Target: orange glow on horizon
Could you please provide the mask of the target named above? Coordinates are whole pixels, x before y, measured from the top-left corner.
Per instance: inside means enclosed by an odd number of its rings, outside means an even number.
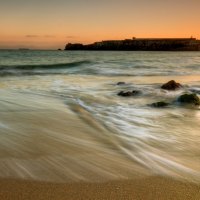
[[[0,14],[0,22],[1,26],[0,35],[0,48],[19,48],[24,47],[28,48],[51,49],[64,48],[65,44],[69,42],[74,43],[92,43],[96,41],[115,39],[125,39],[134,37],[139,38],[187,38],[191,37],[200,38],[200,31],[199,24],[200,14],[199,10],[200,4],[200,0],[180,0],[171,0],[167,1],[153,0],[128,0],[124,1],[118,0],[104,0],[100,1],[94,0],[88,0],[84,2],[81,0],[66,0],[68,1],[60,0],[55,1],[51,0],[45,0],[41,1],[35,0],[10,0],[10,1],[0,2],[0,6],[2,10]]]

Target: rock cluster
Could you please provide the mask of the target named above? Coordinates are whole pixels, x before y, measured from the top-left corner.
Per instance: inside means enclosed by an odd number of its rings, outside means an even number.
[[[177,102],[184,105],[184,104],[188,104],[198,106],[200,105],[200,100],[196,93],[187,93],[179,96],[176,101]],[[165,90],[176,90],[182,87],[182,85],[173,80],[170,81],[162,85],[161,88]],[[131,91],[120,91],[118,94],[118,96],[127,97],[129,97],[137,95],[141,93],[142,92],[138,90],[135,90]],[[157,102],[150,104],[150,106],[158,108],[166,107],[170,105],[171,104],[164,101],[160,101],[158,102]],[[118,82],[117,85],[121,85],[125,84],[125,82]]]

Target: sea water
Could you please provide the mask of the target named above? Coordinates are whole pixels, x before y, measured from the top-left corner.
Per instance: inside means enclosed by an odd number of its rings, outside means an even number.
[[[80,169],[73,171],[75,165],[92,170],[96,174],[103,173],[110,178],[123,177],[128,178],[128,176],[112,170],[112,163],[119,166],[119,170],[140,171],[139,167],[157,175],[163,175],[186,178],[191,180],[200,181],[200,111],[198,106],[183,106],[177,103],[177,99],[181,94],[195,92],[198,96],[200,92],[200,52],[138,52],[86,51],[64,51],[0,50],[0,161],[1,177],[14,177],[31,178],[46,180],[48,175],[42,176],[47,166],[51,166],[49,174],[55,168],[54,175],[51,180],[57,180],[56,172],[61,179],[65,177],[60,175],[70,172],[76,180],[88,179]],[[96,139],[101,137],[95,147],[90,138],[82,140],[74,136],[70,141],[69,132],[65,130],[65,135],[59,135],[67,125],[67,121],[63,121],[63,116],[51,114],[47,114],[50,109],[61,110],[71,110],[83,123],[97,131]],[[107,164],[98,162],[98,155],[95,154],[96,158],[85,157],[74,161],[76,164],[68,168],[68,172],[64,170],[74,158],[68,157],[67,161],[55,159],[55,155],[51,158],[45,155],[52,151],[51,144],[45,144],[46,136],[51,137],[51,142],[60,141],[64,147],[58,151],[54,149],[54,153],[57,152],[56,156],[67,154],[64,149],[75,141],[74,146],[78,149],[82,144],[84,148],[79,151],[79,156],[84,153],[85,149],[102,149],[101,155]],[[161,84],[174,79],[184,85],[181,89],[174,91],[161,90]],[[123,97],[116,95],[121,91],[131,91],[133,90],[141,91],[138,95],[130,97]],[[149,105],[159,101],[165,101],[171,104],[165,108],[155,108]],[[47,124],[35,122],[42,114],[47,120]],[[49,123],[52,119],[61,125],[56,127]],[[125,159],[115,164],[118,154]],[[114,143],[113,147],[105,147],[107,142]],[[74,125],[75,129],[81,132],[81,127]],[[102,139],[104,130],[106,130],[108,135]],[[118,86],[117,82],[126,82]],[[30,146],[35,143],[37,148]],[[128,166],[124,167],[127,159]],[[140,166],[136,168],[134,164]]]

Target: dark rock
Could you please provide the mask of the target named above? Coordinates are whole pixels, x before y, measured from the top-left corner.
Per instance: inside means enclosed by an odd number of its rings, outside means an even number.
[[[124,82],[118,82],[117,85],[124,85],[126,83]]]
[[[58,51],[59,51],[63,50],[59,48]]]
[[[132,96],[133,95],[132,92],[128,91],[129,92],[120,91],[118,94],[118,96],[129,97],[127,96]]]
[[[176,82],[173,80],[170,81],[162,85],[161,88],[167,90],[175,90],[180,88],[181,87],[183,86],[181,84]]]
[[[130,96],[134,96],[140,93],[140,91],[134,90],[131,92],[132,91],[123,92],[125,91],[120,91],[118,94],[118,96],[129,97]]]
[[[181,95],[178,99],[178,102],[188,104],[200,105],[200,101],[199,97],[195,94],[194,93],[192,94],[185,94]]]
[[[152,102],[151,106],[159,108],[168,106],[170,104],[162,101],[154,103],[153,103]]]

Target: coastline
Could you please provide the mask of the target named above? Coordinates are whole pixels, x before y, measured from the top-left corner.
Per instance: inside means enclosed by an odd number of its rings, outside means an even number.
[[[69,43],[65,46],[65,50],[92,50],[119,51],[200,51],[200,41],[195,38],[191,37],[192,38],[137,38],[133,37],[132,39],[116,40],[107,40],[99,42],[95,42],[91,44],[85,44],[77,43],[73,44]]]
[[[158,171],[140,163],[137,159],[137,153],[142,156],[146,146],[130,144],[127,142],[126,138],[122,137],[106,127],[85,109],[74,101],[70,96],[61,96],[58,98],[57,93],[53,93],[24,91],[23,87],[29,84],[29,79],[15,81],[18,89],[7,89],[8,83],[2,87],[0,100],[1,110],[1,120],[0,161],[0,177],[5,178],[22,178],[30,180],[67,182],[74,181],[93,181],[100,180],[107,181],[111,180],[139,178],[149,175],[162,173],[169,172],[170,176],[181,176],[181,178],[187,179],[184,174],[176,170],[176,157],[165,157],[175,163],[168,166],[171,171]],[[76,81],[76,76],[63,77],[63,81],[65,81],[65,85],[71,84],[75,87],[79,85],[89,86],[93,83],[92,87],[103,84],[109,80],[109,77],[104,78],[100,77],[98,79],[91,77],[91,80],[84,77],[79,77],[79,82]],[[174,78],[181,82],[199,81],[199,76],[183,77],[147,77],[141,80],[140,77],[127,77],[127,81],[135,80],[136,83],[155,83],[164,82],[170,78]],[[185,158],[181,161],[183,165],[198,171],[199,167],[196,163]],[[38,82],[47,88],[52,84],[46,77],[45,82]],[[34,82],[32,78],[32,84],[36,89],[38,80],[36,76]],[[116,82],[123,77],[113,77],[112,82]],[[161,160],[161,166],[164,164],[169,165],[165,161]],[[123,101],[115,96],[117,102]],[[142,158],[149,158],[149,153]],[[158,156],[163,156],[158,151]],[[134,154],[129,154],[131,150]],[[88,102],[91,97],[86,99]],[[114,88],[110,84],[109,87]],[[197,175],[193,175],[195,179]]]

